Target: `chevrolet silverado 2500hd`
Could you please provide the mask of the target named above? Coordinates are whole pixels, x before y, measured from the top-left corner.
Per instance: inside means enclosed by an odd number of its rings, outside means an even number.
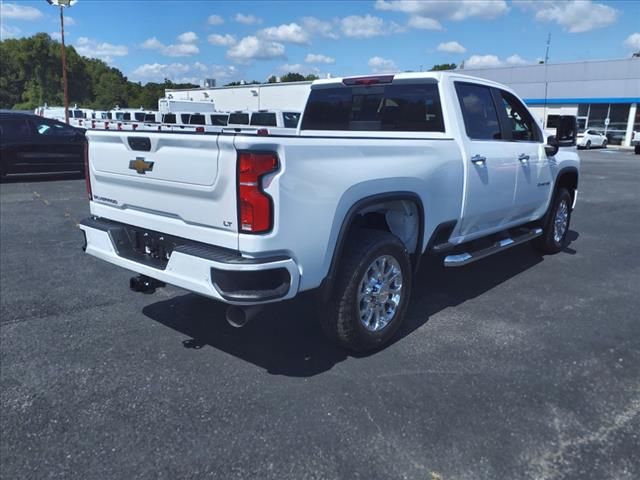
[[[408,304],[412,280],[423,254],[442,254],[445,267],[458,267],[529,240],[543,253],[556,253],[563,248],[577,195],[579,159],[574,150],[559,150],[554,137],[545,140],[541,127],[515,93],[500,84],[455,73],[430,72],[320,80],[314,82],[295,137],[247,132],[188,133],[89,131],[87,174],[91,217],[81,222],[87,253],[140,274],[131,280],[132,289],[147,292],[166,282],[229,304],[227,320],[239,326],[263,304],[289,299],[312,289],[325,304],[320,321],[330,337],[346,348],[362,351],[378,348],[390,340],[401,323]]]

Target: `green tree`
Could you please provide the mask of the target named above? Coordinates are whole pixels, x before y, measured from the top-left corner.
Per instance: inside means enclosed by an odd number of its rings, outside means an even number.
[[[455,70],[458,66],[454,63],[445,63],[443,64],[437,64],[433,66],[430,70],[431,71],[438,71]]]
[[[292,82],[305,81],[305,77],[299,73],[295,73],[289,72],[281,77],[281,82],[285,83],[286,82]]]

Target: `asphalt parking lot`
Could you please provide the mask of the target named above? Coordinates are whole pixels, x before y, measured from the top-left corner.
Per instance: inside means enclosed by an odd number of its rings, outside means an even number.
[[[351,357],[325,341],[313,319],[313,307],[301,300],[275,306],[241,330],[226,325],[222,304],[170,287],[148,296],[128,291],[130,273],[83,254],[77,223],[89,213],[83,180],[19,181],[1,185],[0,261],[1,265],[0,474],[5,479],[29,478],[100,479],[122,478],[319,479],[640,479],[640,157],[626,151],[581,151],[583,163],[578,206],[573,216],[569,247],[557,256],[541,257],[525,245],[461,269],[444,269],[433,259],[426,262],[415,286],[407,323],[391,346],[371,356]]]

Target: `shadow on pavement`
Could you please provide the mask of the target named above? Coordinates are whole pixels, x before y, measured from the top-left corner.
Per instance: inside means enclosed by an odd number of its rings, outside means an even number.
[[[349,354],[325,338],[315,317],[323,307],[301,297],[292,301],[269,305],[258,317],[241,329],[232,328],[225,320],[226,305],[222,303],[194,294],[186,294],[146,306],[142,311],[146,316],[191,338],[183,342],[184,347],[198,349],[208,345],[261,367],[273,374],[300,377],[310,377],[331,369],[334,365],[346,359]],[[486,292],[543,261],[543,257],[526,244],[462,268],[444,268],[439,257],[425,257],[420,273],[415,279],[411,302],[404,323],[392,343],[396,343],[426,323],[431,316],[448,307],[459,305]],[[573,241],[578,238],[578,233],[570,231],[568,240]]]

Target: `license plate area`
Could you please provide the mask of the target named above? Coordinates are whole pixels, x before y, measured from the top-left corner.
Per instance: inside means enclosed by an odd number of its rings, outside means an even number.
[[[118,255],[125,258],[159,269],[165,269],[173,251],[181,242],[179,238],[168,235],[162,233],[130,226],[123,226],[110,230],[110,234]]]

